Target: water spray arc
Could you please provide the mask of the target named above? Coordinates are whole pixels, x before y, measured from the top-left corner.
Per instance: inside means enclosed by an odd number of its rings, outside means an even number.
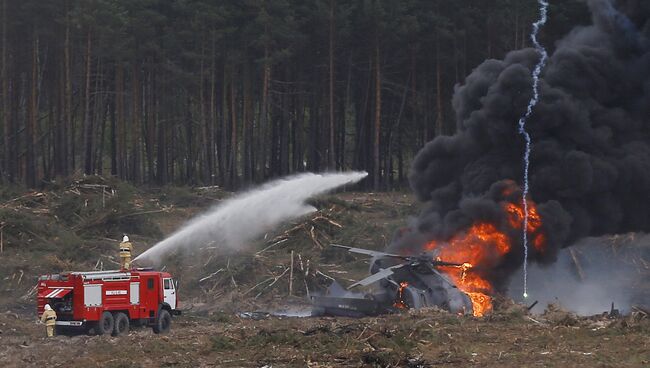
[[[335,172],[319,174],[307,173],[275,180],[259,187],[236,195],[222,202],[189,222],[175,233],[155,245],[134,259],[142,265],[159,265],[165,255],[181,249],[200,249],[209,245],[220,250],[238,251],[245,248],[251,241],[285,222],[316,211],[307,201],[312,197],[329,192],[339,187],[356,183],[367,176],[366,172]]]
[[[531,145],[531,137],[526,128],[526,123],[528,119],[532,114],[533,109],[537,104],[539,100],[539,78],[542,70],[548,58],[547,50],[538,42],[537,36],[540,29],[547,21],[548,2],[545,0],[538,0],[540,14],[540,18],[533,24],[533,29],[531,35],[531,39],[536,49],[540,54],[540,58],[532,73],[533,85],[532,84],[533,94],[528,104],[526,112],[520,119],[518,123],[519,127],[519,133],[525,138],[525,150],[523,158],[524,164],[524,170],[522,200],[524,211],[522,231],[523,235],[524,256],[523,269],[524,278],[523,293],[525,299],[527,296],[527,279],[528,239],[527,232],[529,215],[527,199],[529,191],[529,173]]]

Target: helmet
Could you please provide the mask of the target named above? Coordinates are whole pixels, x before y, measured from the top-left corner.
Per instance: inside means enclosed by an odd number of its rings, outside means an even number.
[[[52,309],[49,304],[45,304],[44,309],[47,311],[53,310]]]
[[[129,241],[129,237],[126,235],[124,235],[122,240],[123,242],[127,242]]]

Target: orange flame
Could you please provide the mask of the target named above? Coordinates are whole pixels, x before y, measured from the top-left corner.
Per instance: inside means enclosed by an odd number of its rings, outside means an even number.
[[[409,285],[408,282],[400,282],[400,285],[398,291],[398,298],[393,305],[395,308],[402,309],[408,309],[408,305],[403,301],[403,290]]]
[[[533,245],[538,252],[543,252],[546,240],[544,234],[538,232],[542,224],[541,218],[534,203],[532,201],[528,201],[528,211],[529,215],[528,217],[527,232],[532,235],[533,235],[532,240]],[[511,227],[515,229],[521,229],[523,223],[524,213],[523,205],[516,205],[512,203],[507,203],[504,205],[508,215],[508,220]]]
[[[460,266],[441,266],[442,269],[463,292],[468,295],[472,302],[474,316],[482,316],[491,311],[493,307],[492,298],[494,291],[492,284],[480,274],[480,270],[490,269],[499,265],[505,255],[511,251],[512,247],[510,238],[504,231],[500,231],[494,224],[486,222],[477,222],[464,232],[456,235],[444,244],[433,240],[424,247],[428,251],[440,249],[438,256],[446,262],[463,264]],[[543,252],[546,239],[540,231],[542,222],[534,203],[530,200],[528,204],[529,216],[527,231],[531,237],[533,245],[537,251]],[[503,207],[507,215],[507,226],[513,229],[521,229],[524,212],[522,206],[511,203],[504,203]]]

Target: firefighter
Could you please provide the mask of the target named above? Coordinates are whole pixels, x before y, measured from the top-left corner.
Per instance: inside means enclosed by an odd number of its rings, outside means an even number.
[[[129,240],[128,236],[124,234],[122,242],[118,245],[120,250],[119,254],[121,262],[121,269],[128,270],[131,268],[131,255],[133,251],[133,244]]]
[[[46,331],[47,337],[54,337],[54,329],[56,322],[57,316],[55,311],[51,308],[49,304],[44,305],[44,311],[41,317],[41,322],[46,324]]]

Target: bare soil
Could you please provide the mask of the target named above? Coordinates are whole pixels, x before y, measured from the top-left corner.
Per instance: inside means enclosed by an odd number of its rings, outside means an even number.
[[[169,335],[156,335],[149,329],[136,329],[124,336],[58,336],[48,339],[43,328],[30,320],[6,314],[0,315],[0,367],[44,366],[55,367],[313,367],[429,367],[437,366],[462,367],[496,366],[501,367],[639,367],[650,365],[650,324],[648,320],[637,322],[630,320],[580,320],[570,326],[552,323],[538,316],[533,321],[522,315],[495,315],[485,318],[461,317],[434,310],[422,310],[403,314],[360,319],[340,318],[287,318],[273,317],[263,320],[242,319],[231,315],[210,318],[191,316],[177,318]]]
[[[465,367],[650,367],[650,316],[641,311],[612,320],[606,316],[578,317],[554,307],[542,315],[529,315],[524,307],[505,300],[494,313],[483,318],[458,316],[434,309],[358,319],[326,317],[276,317],[260,314],[261,319],[246,318],[240,312],[289,310],[305,310],[306,294],[327,284],[331,276],[346,285],[367,274],[369,260],[330,249],[329,243],[347,244],[372,249],[383,249],[397,228],[407,225],[409,216],[417,216],[419,207],[408,193],[340,193],[315,200],[313,204],[320,210],[311,217],[289,224],[237,254],[207,249],[197,253],[171,255],[164,266],[180,280],[180,296],[185,315],[174,319],[171,333],[156,336],[149,328],[137,328],[120,337],[86,335],[45,337],[45,327],[36,323],[34,285],[39,274],[69,270],[111,269],[115,267],[117,242],[124,231],[135,241],[136,253],[144,251],[192,217],[231,194],[216,188],[135,188],[100,178],[85,179],[61,184],[42,192],[0,191],[0,226],[4,225],[3,251],[0,255],[0,367],[360,367],[425,367],[442,366]],[[291,251],[294,255],[293,296],[288,296]]]

